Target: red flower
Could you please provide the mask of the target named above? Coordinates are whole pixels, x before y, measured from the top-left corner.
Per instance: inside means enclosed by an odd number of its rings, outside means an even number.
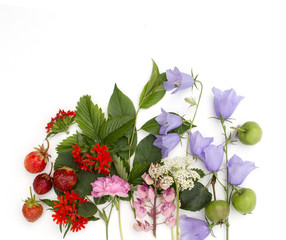
[[[54,128],[55,132],[58,132],[60,127],[63,128],[63,127],[65,128],[61,131],[66,131],[68,127],[72,122],[74,120],[71,118],[77,114],[73,111],[68,110],[66,113],[64,110],[59,110],[59,112],[57,113],[55,118],[51,118],[50,122],[49,122],[45,128],[46,129],[46,133],[48,133],[52,130],[53,132],[53,129],[57,124],[57,129],[55,129]],[[64,118],[69,118],[69,121],[67,121],[63,124]],[[58,125],[59,121],[63,122],[62,123],[62,124]],[[62,126],[64,125],[68,125],[66,126]]]
[[[72,226],[70,230],[74,232],[75,231],[82,230],[80,229],[85,228],[84,224],[87,224],[89,220],[88,218],[81,217],[78,213],[78,204],[80,204],[87,201],[87,200],[80,197],[77,193],[72,190],[71,192],[64,192],[64,195],[62,195],[58,197],[58,201],[55,201],[53,206],[55,214],[52,215],[53,219],[56,223],[61,225],[65,224],[71,226]]]
[[[78,167],[82,170],[86,171],[93,172],[93,170],[97,170],[99,173],[108,175],[110,172],[110,163],[112,162],[112,158],[109,154],[108,149],[108,147],[104,145],[101,146],[98,144],[92,148],[91,153],[82,153],[82,152],[80,148],[77,144],[72,146],[75,150],[72,150],[72,156],[74,157],[74,161],[78,164]]]

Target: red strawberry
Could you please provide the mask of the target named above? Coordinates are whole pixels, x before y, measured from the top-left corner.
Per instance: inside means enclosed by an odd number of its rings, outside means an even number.
[[[50,155],[48,154],[49,144],[48,140],[46,140],[47,142],[47,148],[45,149],[43,144],[38,148],[34,148],[36,151],[31,152],[25,157],[24,164],[27,171],[31,173],[38,173],[44,170],[49,159]]]
[[[75,185],[77,182],[77,176],[74,169],[64,166],[66,167],[59,168],[55,170],[53,176],[54,186],[57,190],[62,191],[62,192],[71,190]]]
[[[28,222],[33,222],[37,220],[42,214],[43,212],[43,208],[41,204],[37,201],[35,199],[35,195],[32,195],[32,191],[30,186],[30,190],[31,198],[27,198],[27,200],[25,200],[25,203],[22,208],[22,212],[24,216]]]
[[[46,173],[44,173],[37,175],[33,182],[33,187],[35,192],[40,195],[44,194],[50,191],[53,185],[53,180],[51,176],[50,177],[52,170],[53,164],[51,164],[51,170],[49,174],[49,175]]]

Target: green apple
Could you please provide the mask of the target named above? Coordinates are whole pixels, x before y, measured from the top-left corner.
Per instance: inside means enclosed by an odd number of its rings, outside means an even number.
[[[257,143],[261,140],[262,134],[262,130],[258,124],[256,122],[248,121],[241,126],[239,131],[238,132],[238,137],[240,141],[244,144],[249,145],[253,145]]]
[[[247,188],[242,188],[234,193],[232,196],[232,204],[237,211],[244,215],[252,212],[254,209],[256,205],[256,196],[255,192],[251,189]]]
[[[220,200],[214,200],[216,201],[212,201],[205,209],[205,213],[208,219],[214,223],[216,223],[224,221],[229,216],[229,212],[230,210],[229,205],[226,201]]]

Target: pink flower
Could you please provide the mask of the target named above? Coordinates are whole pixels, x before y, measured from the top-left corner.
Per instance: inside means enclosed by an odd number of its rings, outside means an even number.
[[[163,193],[163,197],[166,203],[167,202],[172,202],[175,198],[175,192],[174,188],[170,188],[166,189]]]
[[[142,175],[143,180],[145,181],[147,185],[152,185],[153,184],[153,180],[151,178],[149,174],[145,173]]]
[[[172,227],[176,226],[176,217],[175,219],[174,215],[171,215],[165,219],[165,223],[170,227],[172,228]]]
[[[133,227],[137,232],[142,231],[143,231],[147,232],[151,230],[151,226],[149,222],[145,220],[145,222],[143,223],[137,220],[136,224],[135,222],[133,226]]]
[[[145,202],[139,198],[136,199],[138,200],[133,202],[133,206],[135,209],[139,209],[140,207],[144,207],[145,206]]]
[[[108,177],[102,177],[98,178],[95,182],[91,183],[93,189],[91,193],[93,197],[97,197],[96,198],[100,197],[104,195],[116,196],[123,197],[128,197],[128,193],[130,189],[130,187],[128,183],[116,175],[111,176],[113,177],[106,176]]]
[[[140,206],[134,210],[136,210],[136,216],[141,219],[142,218],[144,218],[146,216],[147,212],[147,210],[143,207]]]
[[[161,208],[161,214],[166,217],[169,217],[176,208],[176,205],[173,203],[168,202],[164,204]]]
[[[155,197],[155,194],[153,189],[150,185],[149,189],[148,187],[144,182],[143,185],[139,185],[137,188],[137,193],[140,198],[144,201],[149,201]]]

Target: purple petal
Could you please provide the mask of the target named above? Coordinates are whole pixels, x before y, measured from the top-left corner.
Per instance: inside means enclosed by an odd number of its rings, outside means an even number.
[[[188,217],[185,215],[184,215],[179,218],[179,225],[181,229],[181,233],[180,240],[202,240],[206,238],[210,233],[210,231],[208,227],[208,225],[205,221],[193,218]]]
[[[221,113],[221,115],[224,119],[228,119],[233,113],[240,102],[244,97],[238,96],[237,96],[236,92],[232,89],[226,90],[222,92],[222,91],[214,87],[213,88],[212,90],[214,94],[214,106],[216,115],[219,119]]]
[[[196,133],[191,133],[190,136],[190,141],[189,146],[192,154],[196,156],[200,157],[204,149],[209,145],[210,145],[213,140],[213,137],[209,138],[204,138],[199,132],[199,131],[194,132]]]
[[[194,83],[194,80],[192,76],[188,74],[184,73],[181,73],[181,83],[176,90],[172,92],[172,94],[177,93],[175,92],[179,91],[192,87]]]
[[[180,142],[180,138],[179,134],[175,133],[169,133],[171,134],[161,135],[155,135],[157,139],[153,142],[155,143],[152,144],[161,149],[162,154],[162,158],[166,158],[171,150],[176,147],[176,145]]]
[[[204,156],[202,159],[207,169],[211,172],[216,172],[219,170],[223,160],[224,151],[223,146],[223,144],[222,144],[218,146],[212,145],[210,145],[203,150]]]
[[[256,168],[255,163],[248,161],[244,161],[236,155],[232,155],[234,156],[229,160],[227,164],[228,168],[228,179],[229,183],[236,186],[241,185],[250,172],[254,170]]]

